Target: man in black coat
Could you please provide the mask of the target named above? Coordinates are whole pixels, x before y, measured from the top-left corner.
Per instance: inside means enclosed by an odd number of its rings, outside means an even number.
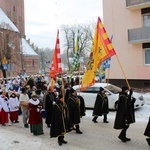
[[[149,120],[145,130],[144,135],[148,137],[149,138],[146,138],[148,144],[150,147],[150,118],[149,116]]]
[[[51,124],[50,135],[51,139],[53,137],[58,137],[58,143],[61,147],[62,144],[67,144],[67,141],[64,140],[64,134],[65,136],[66,132],[69,132],[70,131],[69,116],[68,109],[64,101],[63,100],[63,95],[61,94],[60,93],[59,98],[56,102],[53,107],[52,119]]]
[[[106,94],[105,93],[104,89],[101,87],[100,86],[100,90],[98,94],[97,95],[94,107],[93,114],[94,118],[91,120],[95,123],[98,123],[97,119],[99,115],[100,116],[104,115],[103,123],[104,121],[104,123],[108,123],[107,119],[107,115],[109,112],[108,99]]]
[[[47,125],[47,127],[50,127],[51,125],[52,116],[53,110],[53,103],[57,102],[56,101],[56,94],[52,91],[51,87],[47,93],[45,93],[45,98],[42,100],[44,100],[43,103],[46,113],[46,117],[45,122]]]
[[[77,95],[76,91],[72,88],[70,90],[70,94],[68,99],[67,100],[67,105],[69,110],[69,114],[70,122],[73,129],[74,125],[76,129],[76,133],[81,134],[83,133],[80,131],[80,125],[79,127],[80,119],[80,100]]]
[[[126,137],[126,132],[129,127],[130,124],[135,122],[134,108],[135,98],[130,97],[132,96],[132,90],[130,90],[129,96],[128,94],[129,88],[127,86],[123,86],[122,88],[122,92],[119,94],[118,107],[116,114],[116,116],[114,124],[114,128],[117,129],[122,129],[118,137],[122,142],[130,141],[131,139]]]

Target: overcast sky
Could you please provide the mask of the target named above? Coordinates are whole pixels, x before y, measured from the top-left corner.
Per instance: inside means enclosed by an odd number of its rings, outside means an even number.
[[[25,31],[27,38],[30,38],[31,42],[32,43],[41,48],[47,48],[45,47],[53,48],[55,47],[55,43],[56,39],[57,29],[59,29],[62,24],[67,25],[71,25],[79,23],[88,23],[92,20],[96,20],[94,21],[97,22],[97,18],[98,16],[102,17],[102,0],[37,0],[25,0]],[[61,38],[60,41],[61,43]]]

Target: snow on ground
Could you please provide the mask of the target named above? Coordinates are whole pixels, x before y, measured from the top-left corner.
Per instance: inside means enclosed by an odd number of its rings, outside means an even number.
[[[66,135],[66,139],[70,142],[66,145],[61,146],[63,147],[58,146],[57,139],[54,138],[52,139],[49,138],[49,131],[44,122],[44,135],[38,136],[36,137],[31,134],[29,129],[24,128],[22,122],[22,116],[19,116],[19,119],[20,123],[18,124],[13,124],[13,125],[9,127],[9,126],[4,127],[0,125],[0,150],[6,150],[8,149],[13,150],[17,149],[24,150],[28,149],[29,150],[37,149],[40,150],[50,150],[48,149],[54,150],[58,149],[65,150],[72,150],[89,149],[91,148],[86,148],[85,149],[86,145],[81,145],[84,143],[79,143],[79,140],[77,143],[79,144],[74,144],[75,141],[73,140],[75,137],[79,137],[79,135],[75,135],[72,133]],[[141,136],[137,138],[141,138],[142,141],[147,148],[147,146],[145,140],[144,141],[145,137],[143,137],[143,133],[149,117],[150,115],[150,93],[145,93],[147,94],[144,94],[145,101],[145,105],[135,111],[136,125],[141,126],[143,126],[143,130],[138,132],[141,132]],[[98,118],[99,124],[96,125],[92,123],[92,110],[86,110],[86,115],[81,122],[82,130],[82,131],[86,132],[86,125],[90,127],[89,128],[88,132],[80,136],[80,141],[85,140],[89,138],[93,132],[97,132],[97,131],[96,127],[100,125],[102,129],[102,125],[103,126],[103,130],[105,129],[103,125],[102,123],[101,125],[102,118],[100,117]],[[115,111],[110,111],[108,115],[108,120],[110,123],[106,126],[109,126],[108,131],[113,131],[114,133],[112,134],[116,134],[116,131],[112,130],[111,129],[113,125],[116,113]],[[123,147],[122,143],[118,143],[117,142],[117,138],[113,144],[117,143],[117,145],[118,146],[115,146],[115,149],[121,149],[116,147],[121,147]],[[96,149],[99,147],[95,147],[100,144],[96,143],[94,149]],[[132,125],[130,129],[132,128],[133,130],[134,125]],[[89,134],[87,134],[91,131],[93,131]],[[80,149],[78,146],[76,145],[80,145]],[[111,140],[114,141],[113,137]],[[95,129],[92,127],[95,126]],[[130,130],[129,134],[132,131]],[[98,139],[99,135],[97,135]],[[106,148],[102,148],[103,150]],[[135,146],[134,144],[133,147]],[[135,149],[138,150],[140,149]]]

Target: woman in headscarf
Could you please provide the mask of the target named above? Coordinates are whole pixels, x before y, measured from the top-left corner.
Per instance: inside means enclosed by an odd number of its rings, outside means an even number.
[[[32,93],[31,98],[29,101],[29,122],[28,122],[30,125],[31,134],[32,133],[35,135],[39,135],[44,134],[43,129],[43,124],[41,110],[42,110],[42,106],[39,100],[38,100],[36,95],[34,93],[33,95]]]

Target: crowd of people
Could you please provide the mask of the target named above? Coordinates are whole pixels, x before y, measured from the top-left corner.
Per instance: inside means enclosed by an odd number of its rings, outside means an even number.
[[[22,114],[22,121],[25,128],[30,128],[31,133],[36,136],[44,134],[43,127],[43,120],[45,120],[45,123],[50,130],[50,138],[57,137],[59,146],[68,142],[64,139],[65,134],[74,130],[78,134],[82,134],[80,127],[81,117],[85,116],[85,106],[84,99],[72,88],[74,84],[79,84],[79,79],[76,79],[76,82],[69,78],[65,81],[59,77],[57,78],[55,86],[49,86],[49,77],[45,76],[31,76],[27,78],[22,78],[18,76],[12,79],[4,79],[0,81],[0,124],[3,126],[10,126],[14,123],[19,123],[19,114]],[[135,122],[134,109],[134,104],[135,100],[132,96],[132,90],[126,86],[122,86],[122,91],[119,95],[118,101],[116,103],[116,117],[114,123],[114,129],[120,129],[121,131],[118,137],[122,142],[127,142],[132,140],[126,137],[126,132],[130,124]],[[92,120],[95,124],[99,122],[97,120],[99,116],[104,116],[103,121],[105,123],[109,123],[107,116],[109,112],[109,104],[107,96],[105,93],[104,89],[100,87],[99,93],[98,93],[96,98],[93,112],[93,116],[94,116]],[[144,135],[149,137],[145,139],[150,147],[150,119],[145,130]]]
[[[79,124],[80,124],[80,118],[85,115],[85,108],[84,99],[80,96],[78,96],[76,91],[71,87],[71,83],[73,85],[76,83],[68,80],[62,86],[62,80],[59,76],[57,79],[54,87],[50,85],[49,79],[47,76],[43,76],[37,75],[39,76],[31,76],[27,78],[22,78],[18,76],[12,79],[5,79],[1,80],[0,85],[0,124],[3,126],[10,126],[14,123],[19,123],[19,115],[22,114],[22,119],[25,128],[30,128],[30,132],[35,136],[44,134],[43,127],[43,120],[45,120],[45,123],[50,130],[50,138],[57,137],[58,139],[58,144],[60,145],[68,143],[64,139],[65,133],[75,130],[77,134],[82,134]]]

